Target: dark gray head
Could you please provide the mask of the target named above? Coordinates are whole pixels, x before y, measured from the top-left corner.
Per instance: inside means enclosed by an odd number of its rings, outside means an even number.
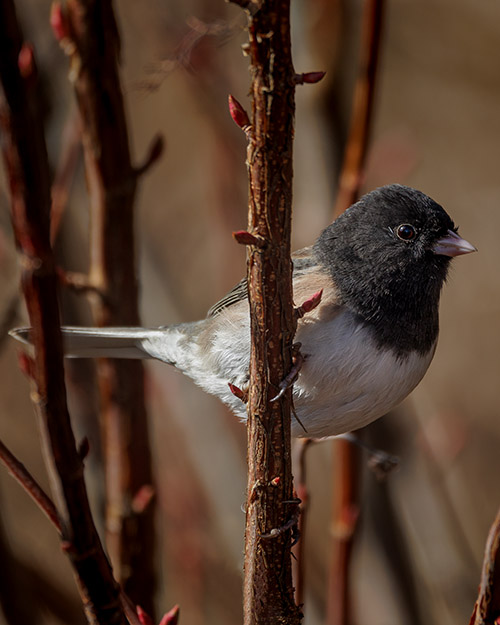
[[[474,251],[473,246],[457,236],[455,224],[441,206],[420,191],[401,185],[389,185],[368,193],[323,231],[315,245],[315,252],[320,261],[330,272],[337,285],[342,302],[374,329],[374,336],[379,343],[390,346],[402,355],[415,349],[424,354],[433,344],[438,334],[438,306],[440,291],[445,281],[450,261],[453,256]]]

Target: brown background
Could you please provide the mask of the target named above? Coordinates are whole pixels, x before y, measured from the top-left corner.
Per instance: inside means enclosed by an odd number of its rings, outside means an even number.
[[[374,524],[380,488],[368,473],[364,481],[362,523],[354,558],[353,586],[356,621],[376,625],[430,621],[444,625],[468,622],[475,598],[485,538],[500,502],[499,471],[500,290],[498,233],[500,229],[500,77],[498,61],[500,44],[500,5],[493,0],[478,2],[442,0],[391,0],[387,6],[372,142],[364,189],[398,181],[419,188],[441,202],[459,225],[461,234],[478,247],[480,253],[457,259],[442,298],[440,344],[429,374],[397,414],[389,416],[383,445],[401,455],[400,470],[390,478],[389,487],[398,522],[411,554],[413,580],[400,571],[393,575],[379,540],[385,529]],[[233,242],[229,233],[246,225],[245,138],[226,113],[228,92],[247,105],[249,75],[239,46],[245,41],[244,18],[239,9],[215,0],[122,2],[115,3],[122,35],[123,74],[134,159],[140,162],[153,135],[160,130],[168,142],[164,158],[142,182],[137,209],[143,323],[150,326],[197,319],[245,273],[244,250]],[[163,574],[159,602],[161,610],[180,602],[184,624],[239,623],[245,474],[245,430],[220,405],[167,367],[155,362],[148,369],[148,390],[158,487],[160,542],[157,556]],[[324,82],[297,90],[294,236],[295,248],[311,243],[332,216],[341,147],[345,137],[358,42],[359,2],[294,2],[294,57],[297,71],[328,70]],[[1,521],[15,556],[25,567],[19,570],[21,594],[35,602],[40,582],[31,587],[36,572],[55,586],[63,622],[82,622],[71,611],[78,606],[72,575],[50,525],[3,469],[0,473]],[[67,63],[48,27],[49,2],[22,0],[17,8],[38,55],[47,110],[47,137],[53,167],[57,164],[63,128],[73,113],[72,91],[67,79]],[[0,436],[41,480],[46,483],[29,396],[29,385],[17,369],[16,346],[2,336],[0,359]],[[310,451],[312,505],[308,551],[306,625],[322,623],[329,534],[331,444],[322,444]],[[68,366],[72,413],[80,435],[90,431],[91,455],[88,461],[88,479],[99,516],[100,468],[92,395],[88,390],[89,363]],[[84,178],[80,162],[57,247],[61,265],[73,270],[85,269],[87,216]],[[15,319],[8,319],[17,294],[17,265],[8,218],[8,199],[2,177],[0,192],[0,321],[15,324],[26,321],[21,304]],[[64,316],[67,323],[90,323],[84,299],[64,297]],[[407,609],[398,579],[405,579],[416,592],[420,612]]]

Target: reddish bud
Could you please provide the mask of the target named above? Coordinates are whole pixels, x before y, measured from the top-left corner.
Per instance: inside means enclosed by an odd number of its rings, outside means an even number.
[[[24,43],[21,48],[18,58],[18,66],[22,77],[27,78],[33,74],[34,70],[34,56],[33,49],[32,45],[28,43]]]
[[[163,616],[159,624],[160,625],[177,625],[179,621],[180,609],[178,605],[175,605],[170,611]]]
[[[60,42],[69,37],[69,31],[67,18],[65,13],[63,10],[60,2],[53,2],[51,7],[50,18],[50,24],[52,28],[56,40]]]
[[[155,491],[152,485],[148,484],[145,484],[137,491],[132,500],[131,505],[132,511],[136,514],[142,514],[146,509],[154,497]]]
[[[22,372],[29,378],[34,379],[35,377],[35,362],[33,358],[24,352],[20,352],[18,356],[18,360],[19,366]]]
[[[296,315],[300,320],[305,314],[310,312],[320,304],[322,297],[323,289],[317,292],[311,297],[302,304],[302,305],[295,309]]]
[[[308,313],[318,306],[321,301],[322,297],[323,289],[317,292],[310,298],[303,303],[302,306],[304,313]]]
[[[233,120],[241,129],[245,131],[249,129],[250,125],[250,121],[247,113],[240,103],[231,95],[228,96],[229,110],[230,114]]]
[[[276,487],[280,484],[281,479],[279,476],[275,476],[270,482],[271,486]]]
[[[326,74],[326,71],[318,71],[314,72],[309,72],[295,75],[295,80],[296,84],[313,84],[317,83],[323,79]]]
[[[143,610],[141,606],[137,605],[136,608],[137,615],[141,625],[154,625],[154,623],[151,617]]]
[[[248,399],[248,393],[244,391],[235,385],[231,383],[228,383],[229,388],[233,395],[239,399],[244,403],[246,403]]]
[[[241,231],[236,231],[232,233],[233,238],[240,244],[247,245],[253,245],[262,248],[264,245],[264,241],[261,237],[254,235],[248,231],[240,230]]]

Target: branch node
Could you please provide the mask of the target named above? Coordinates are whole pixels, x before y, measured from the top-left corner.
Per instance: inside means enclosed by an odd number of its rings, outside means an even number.
[[[59,280],[62,285],[71,289],[78,293],[86,293],[91,292],[96,294],[103,298],[106,296],[99,287],[91,282],[88,275],[82,273],[66,271],[64,269],[57,267],[56,272]]]
[[[83,462],[88,455],[90,450],[90,446],[88,438],[85,436],[81,441],[79,445],[77,450],[79,458]]]
[[[295,84],[299,85],[306,84],[314,84],[319,82],[323,79],[326,74],[326,71],[316,71],[314,72],[310,72],[295,74],[295,78],[294,80]]]
[[[141,165],[135,168],[135,175],[140,176],[147,172],[160,158],[164,151],[165,144],[163,136],[161,134],[157,134],[153,139],[152,143],[151,143],[146,157]]]

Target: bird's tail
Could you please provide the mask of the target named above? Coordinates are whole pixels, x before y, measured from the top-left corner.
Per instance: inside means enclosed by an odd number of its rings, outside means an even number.
[[[137,327],[107,327],[103,328],[89,327],[72,327],[68,326],[61,328],[63,338],[65,357],[92,358],[146,359],[153,357],[145,351],[142,345],[151,335],[158,331]],[[31,327],[12,329],[9,334],[18,340],[26,344],[31,344]]]

